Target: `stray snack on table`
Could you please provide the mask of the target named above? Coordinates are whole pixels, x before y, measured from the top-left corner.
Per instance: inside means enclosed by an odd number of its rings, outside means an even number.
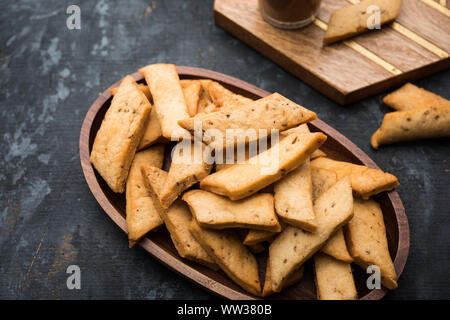
[[[432,138],[450,138],[450,105],[446,106],[436,107],[435,106],[388,113],[386,114],[380,127],[372,136],[371,141],[371,146],[377,150],[379,146],[399,142]]]
[[[112,190],[117,193],[123,193],[125,190],[125,185],[132,162],[137,148],[143,135],[152,108],[147,98],[138,87],[132,77],[127,76],[122,80],[117,93],[112,100],[111,104],[96,135],[90,156],[90,161]]]
[[[401,111],[413,109],[431,107],[450,107],[450,101],[438,95],[424,89],[416,86],[410,83],[407,83],[399,89],[389,94],[383,98],[383,102],[390,107],[398,111]]]

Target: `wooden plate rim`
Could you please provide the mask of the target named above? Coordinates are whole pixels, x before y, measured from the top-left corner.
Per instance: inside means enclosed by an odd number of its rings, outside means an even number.
[[[82,124],[79,143],[81,164],[84,176],[89,187],[96,200],[107,214],[123,231],[127,234],[126,221],[114,206],[110,202],[102,190],[97,180],[92,166],[89,161],[89,138],[92,125],[96,115],[105,102],[111,97],[110,88],[116,87],[120,84],[119,80],[99,95],[88,111]],[[186,264],[181,259],[166,252],[149,238],[145,237],[138,244],[168,267],[211,292],[230,299],[259,299],[254,296],[236,291],[214,280]],[[395,212],[399,233],[397,254],[394,259],[394,263],[398,279],[402,273],[409,253],[410,237],[409,225],[401,199],[395,190],[387,193]],[[256,96],[265,97],[271,93],[242,80],[220,73],[202,68],[183,66],[177,66],[177,70],[181,78],[207,78],[221,82],[230,86],[240,88]],[[373,160],[351,141],[336,130],[321,120],[316,120],[310,123],[319,130],[332,137],[351,152],[361,163],[369,167],[379,169]],[[371,291],[364,296],[360,297],[361,300],[378,300],[385,296],[387,290],[383,287]],[[131,75],[137,81],[143,80],[143,75],[138,72]]]

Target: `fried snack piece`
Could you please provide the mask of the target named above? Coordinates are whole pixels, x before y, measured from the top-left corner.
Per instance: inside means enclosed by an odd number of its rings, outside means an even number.
[[[327,156],[325,152],[319,149],[315,150],[311,155],[310,158],[311,160],[321,157],[325,157]]]
[[[304,272],[304,267],[303,265],[298,269],[291,273],[282,288],[286,288],[291,286],[297,283],[303,278]],[[272,289],[272,284],[270,276],[270,268],[268,263],[266,266],[265,280],[263,288],[262,297],[266,297],[274,293]]]
[[[166,139],[172,140],[176,140],[180,138],[186,138],[190,139],[190,134],[178,125],[178,121],[189,117],[185,100],[175,65],[171,64],[153,64],[137,70],[143,74],[152,94],[155,108],[159,122],[161,126],[162,134]]]
[[[270,274],[272,285],[272,290],[276,292],[280,291],[291,273],[298,268],[308,259],[317,252],[334,233],[351,219],[353,215],[353,199],[350,178],[346,176],[334,185],[315,201],[314,208],[318,225],[315,233],[307,232],[289,225],[283,231],[270,245],[268,261],[270,265]]]
[[[384,191],[390,191],[399,185],[398,179],[393,175],[383,171],[376,169],[369,168],[363,165],[357,165],[352,163],[333,160],[325,157],[321,157],[311,161],[311,168],[318,168],[332,170],[336,172],[338,180],[347,175],[350,175],[353,190],[356,194],[364,199],[367,199],[371,196]]]
[[[180,81],[187,107],[188,112],[191,117],[196,115],[197,114],[198,104],[199,101],[202,88],[200,81],[181,82],[182,81]]]
[[[327,29],[323,39],[324,44],[328,44],[352,37],[359,34],[369,31],[368,23],[372,18],[376,11],[372,11],[370,7],[377,6],[380,10],[380,25],[388,23],[394,20],[400,12],[402,0],[364,0],[359,3],[342,8],[331,13]]]
[[[317,296],[318,300],[354,300],[358,298],[357,292],[350,264],[335,259],[329,256],[318,253],[314,257],[315,277]]]
[[[450,105],[441,107],[428,107],[387,113],[384,117],[381,127],[372,135],[371,142],[372,147],[376,149],[381,145],[391,144],[398,142],[432,138],[450,138]]]
[[[344,236],[343,230],[339,229],[325,244],[321,251],[339,260],[350,263],[354,260],[350,255],[347,248]],[[337,179],[336,173],[333,171],[325,169],[316,169],[318,168],[312,170],[313,202],[315,200],[332,186],[336,183]]]
[[[160,204],[156,195],[161,192],[164,182],[167,178],[167,172],[147,164],[141,165],[141,171],[144,178],[145,185],[153,200],[154,205],[164,222],[176,249],[181,257],[197,262],[214,270],[218,270],[218,266],[210,256],[206,252],[195,239],[189,231],[189,225],[192,219],[189,209],[183,201],[179,200],[175,201],[169,209],[164,209]]]
[[[302,163],[318,148],[325,142],[327,137],[321,133],[302,134],[294,133],[282,139],[277,145],[249,159],[243,164],[237,164],[210,175],[203,179],[200,184],[201,188],[218,194],[227,196],[233,200],[238,200],[253,194],[274,182],[296,168]]]
[[[233,228],[248,228],[278,232],[282,230],[275,213],[273,196],[270,194],[259,193],[245,199],[237,201],[233,201],[210,192],[202,190],[192,190],[185,193],[182,198],[189,206],[193,215],[199,224],[203,227],[218,229]]]
[[[256,245],[252,245],[248,246],[248,247],[252,253],[257,254],[262,252],[265,251],[265,247],[261,244],[254,244]]]
[[[365,269],[371,265],[375,265],[380,268],[381,276],[381,283],[387,288],[391,290],[397,288],[397,278],[395,268],[389,252],[385,226],[382,212],[378,203],[372,200],[365,200],[355,199],[354,204],[354,217],[345,228],[347,241],[350,253],[358,265]]]
[[[156,142],[166,142],[162,138],[161,128],[156,113],[156,108],[152,107],[149,120],[142,138],[141,139],[139,144],[137,150],[141,150],[148,147]],[[145,94],[150,103],[154,100],[151,95],[150,90],[148,86],[143,84],[138,84],[138,88]],[[118,87],[110,89],[111,94],[114,95],[118,92]]]
[[[151,104],[153,99],[154,98],[152,98],[149,87],[147,85],[143,84],[137,84],[138,88],[143,92],[149,101]],[[113,95],[115,95],[117,93],[118,89],[118,87],[114,87],[114,88],[109,89],[109,92]]]
[[[312,190],[312,196],[314,201],[322,194],[326,191],[333,185],[337,182],[337,177],[336,173],[332,170],[325,169],[319,168],[315,168],[311,168]]]
[[[157,145],[146,150],[136,153],[130,169],[126,185],[126,219],[128,234],[130,248],[141,238],[148,232],[162,225],[163,222],[157,210],[154,206],[153,201],[145,186],[141,171],[141,165],[145,163],[160,168],[162,167],[164,156],[164,145]]]
[[[179,143],[175,146],[176,150],[169,169],[168,176],[161,191],[157,196],[163,208],[169,208],[172,203],[178,198],[181,193],[208,175],[212,168],[212,165],[208,164],[203,156],[203,152],[205,148],[204,143],[200,146],[196,146],[188,140]],[[197,152],[199,156],[197,160],[195,153],[195,148],[198,147]]]
[[[446,107],[450,106],[450,101],[433,93],[422,88],[416,86],[410,83],[406,83],[403,87],[389,94],[383,98],[383,102],[390,107],[398,111],[401,111],[419,108],[432,107]]]
[[[338,260],[349,263],[353,262],[353,259],[348,250],[345,239],[343,228],[337,230],[335,234],[329,239],[321,250],[324,253]]]
[[[214,230],[203,228],[192,218],[189,229],[192,234],[201,245],[206,252],[210,255],[225,273],[236,283],[244,289],[254,295],[260,295],[261,288],[258,271],[258,264],[256,259],[246,246],[242,244],[237,236],[227,230]]]
[[[237,107],[251,103],[253,100],[238,94],[235,94],[231,91],[226,88],[215,81],[212,81],[208,83],[207,89],[213,103],[217,108],[228,107]]]
[[[138,151],[146,148],[150,146],[156,142],[164,142],[168,141],[166,139],[162,137],[161,127],[156,113],[156,109],[152,108],[150,115],[150,119],[149,120],[143,136],[138,147]]]
[[[277,233],[278,232],[274,232],[262,230],[250,229],[242,242],[246,245],[253,245],[258,244],[265,241],[270,241]]]
[[[311,171],[309,158],[298,167],[283,178],[275,183],[274,188],[275,209],[278,215],[285,222],[299,228],[312,232],[316,231],[317,223],[313,208]]]
[[[280,133],[280,137],[282,138],[288,136],[288,135],[296,132],[297,133],[310,133],[310,131],[307,124],[302,124],[298,126],[284,131],[281,131]],[[319,149],[317,149],[311,154],[310,158],[311,160],[319,157],[323,157],[326,156],[326,153]]]
[[[230,146],[259,139],[271,134],[272,129],[282,131],[317,118],[315,113],[297,104],[277,93],[274,93],[264,98],[245,104],[235,105],[220,109],[214,112],[197,114],[195,117],[180,120],[179,123],[182,127],[194,133],[195,123],[201,123],[202,133],[200,130],[204,142],[211,145],[215,149],[220,149]],[[234,134],[230,134],[230,129],[235,129]]]
[[[90,161],[110,187],[114,192],[121,193],[125,192],[125,185],[130,167],[138,145],[144,133],[152,107],[144,94],[139,90],[135,81],[130,76],[126,76],[121,83],[117,93],[113,98],[110,106],[97,133],[90,156]]]

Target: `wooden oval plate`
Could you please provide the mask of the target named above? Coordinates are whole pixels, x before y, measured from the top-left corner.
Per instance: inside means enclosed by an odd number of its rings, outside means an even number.
[[[179,257],[165,228],[155,232],[151,232],[138,244],[166,265],[188,279],[216,294],[229,299],[255,299],[259,298],[245,292],[228,278],[222,271],[216,272],[198,264]],[[95,137],[111,101],[111,93],[107,90],[100,94],[89,110],[82,125],[80,139],[80,159],[85,178],[94,196],[107,214],[123,231],[127,233],[125,217],[125,198],[123,194],[116,194],[110,189],[105,182],[93,168],[89,161],[89,157]],[[401,275],[407,259],[409,248],[409,228],[403,205],[396,191],[382,193],[374,198],[381,204],[384,216],[390,252],[394,260],[397,276]],[[372,168],[379,168],[364,152],[344,136],[321,120],[316,120],[310,123],[310,131],[321,131],[328,136],[327,142],[320,148],[331,158],[365,165]],[[234,92],[254,99],[265,97],[271,93],[243,81],[220,73],[198,68],[179,66],[177,70],[181,79],[192,79],[207,78],[217,81]],[[315,299],[316,295],[311,262],[305,265],[305,275],[301,282],[270,297],[272,299]],[[388,292],[384,288],[372,290],[368,290],[366,286],[367,275],[357,266],[354,270],[355,281],[360,299],[380,299]],[[143,76],[139,73],[133,73],[133,78],[138,82],[144,82]],[[118,81],[109,88],[117,87],[121,81]],[[259,268],[263,269],[263,262]]]

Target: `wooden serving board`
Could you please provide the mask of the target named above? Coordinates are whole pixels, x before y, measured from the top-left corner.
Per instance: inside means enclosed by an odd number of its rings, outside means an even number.
[[[360,0],[323,0],[316,20],[309,26],[296,30],[283,30],[275,28],[264,21],[259,13],[258,0],[214,0],[214,17],[217,24],[333,100],[341,104],[347,104],[400,85],[406,82],[421,78],[450,67],[450,11],[447,7],[449,0],[403,0],[401,12],[396,21],[377,30],[352,38],[346,41],[324,46],[322,40],[331,12],[359,1]]]

